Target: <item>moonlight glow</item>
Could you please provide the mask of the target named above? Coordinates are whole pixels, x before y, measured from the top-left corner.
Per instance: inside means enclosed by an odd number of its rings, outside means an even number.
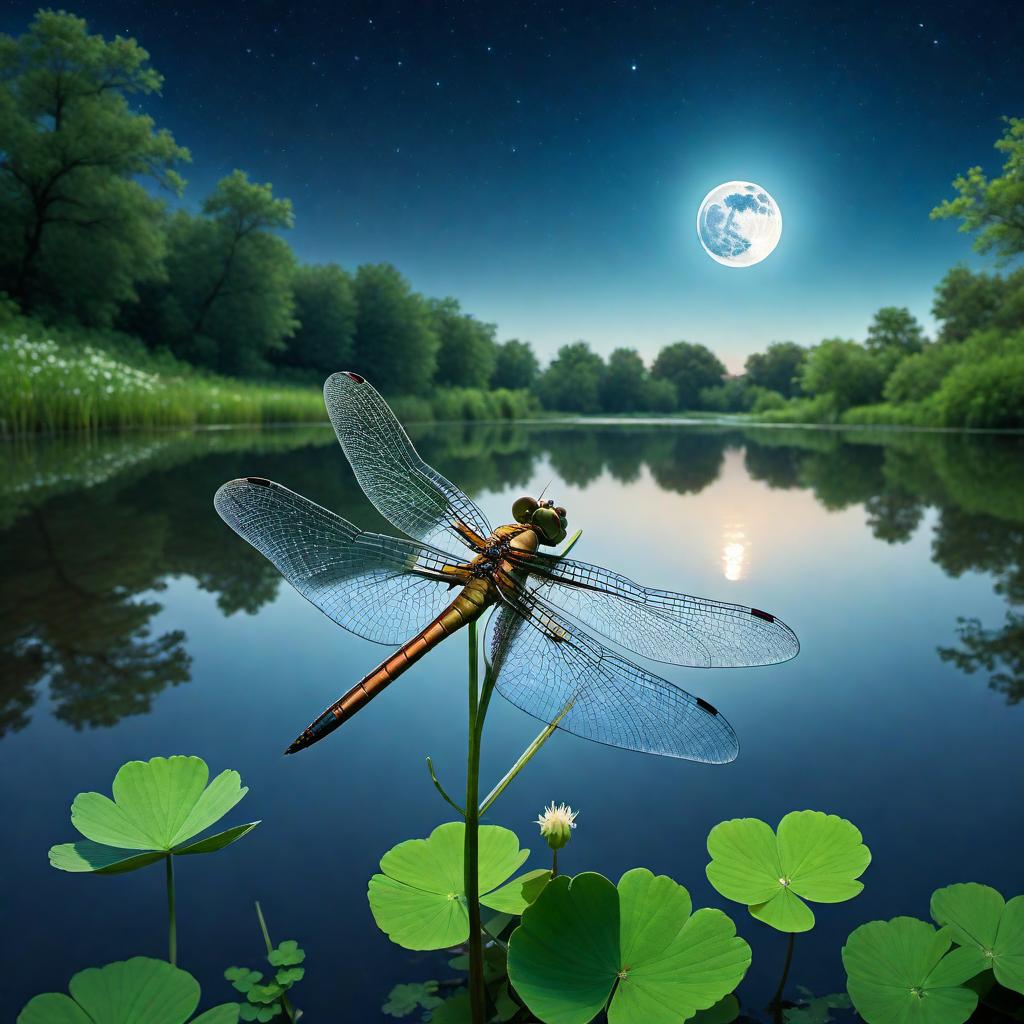
[[[760,186],[750,182],[732,181],[720,185],[707,194],[700,206],[697,215],[697,234],[703,248],[717,262],[728,267],[748,267],[760,262],[770,255],[780,240],[782,229],[781,213],[774,199]]]

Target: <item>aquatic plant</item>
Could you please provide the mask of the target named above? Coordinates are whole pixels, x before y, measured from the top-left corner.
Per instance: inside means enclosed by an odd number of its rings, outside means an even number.
[[[209,768],[200,757],[176,755],[169,758],[155,757],[146,762],[130,760],[119,769],[112,784],[113,800],[97,792],[80,793],[71,804],[71,822],[85,839],[51,847],[49,857],[51,865],[63,871],[111,874],[134,870],[161,860],[165,862],[168,909],[168,942],[170,963],[175,965],[177,952],[173,857],[217,852],[251,832],[260,822],[255,820],[200,839],[194,838],[221,819],[249,790],[241,786],[238,772],[227,770],[221,773],[207,786]]]
[[[69,984],[70,996],[63,993],[47,993],[35,996],[18,1015],[17,1024],[156,1024],[234,1024],[240,1019],[236,1003],[222,1004],[192,1018],[200,1000],[200,985],[190,974],[166,962],[144,957],[136,957],[129,960],[115,962],[100,968],[90,968],[74,974]]]
[[[295,940],[285,940],[276,946],[272,943],[262,910],[257,900],[255,908],[266,949],[266,960],[273,970],[271,980],[265,980],[262,972],[243,967],[233,966],[224,971],[224,976],[236,990],[246,996],[246,1002],[238,1004],[240,1021],[268,1022],[280,1014],[293,1024],[300,1015],[291,1002],[289,994],[293,986],[305,977],[305,968],[301,966],[305,959],[305,952]]]

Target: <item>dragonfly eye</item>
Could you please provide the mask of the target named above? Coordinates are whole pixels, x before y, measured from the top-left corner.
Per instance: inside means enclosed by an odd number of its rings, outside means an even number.
[[[534,512],[540,507],[538,501],[531,497],[525,496],[518,499],[513,503],[512,510],[513,516],[517,522],[524,523],[529,523]]]

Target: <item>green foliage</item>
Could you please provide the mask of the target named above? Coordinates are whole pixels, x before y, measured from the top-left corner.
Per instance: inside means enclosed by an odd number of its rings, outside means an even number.
[[[431,326],[428,308],[421,296],[413,292],[409,284],[395,268],[387,263],[359,266],[355,279],[357,311],[354,366],[386,394],[422,394],[429,391],[437,363],[438,338]]]
[[[784,398],[792,398],[801,395],[800,373],[807,354],[807,349],[791,341],[772,342],[764,353],[755,353],[748,357],[745,364],[745,372],[748,384],[778,393]]]
[[[870,853],[856,827],[846,819],[816,811],[792,811],[781,819],[776,834],[765,822],[754,818],[734,819],[717,824],[708,836],[707,847],[712,859],[706,870],[709,881],[724,897],[747,905],[752,916],[778,930],[791,933],[811,930],[816,919],[806,902],[835,903],[851,899],[864,888],[858,879],[870,862]]]
[[[486,388],[490,384],[496,363],[495,325],[478,321],[470,315],[463,314],[456,299],[450,298],[429,301],[431,326],[439,341],[435,379],[440,386]]]
[[[232,1003],[224,1004],[191,1018],[200,1000],[200,986],[190,974],[163,961],[136,956],[130,960],[111,963],[101,968],[89,968],[74,975],[69,983],[70,996],[60,993],[48,993],[34,997],[19,1014],[16,1024],[182,1024],[191,1019],[193,1024],[234,1024],[239,1018],[238,1006]]]
[[[407,1016],[421,1008],[429,1011],[441,1005],[445,1001],[436,995],[439,985],[436,979],[424,982],[395,985],[390,991],[387,999],[381,1008],[385,1014],[398,1018]]]
[[[834,338],[825,340],[810,350],[801,373],[801,385],[808,394],[827,399],[831,406],[840,412],[852,406],[877,402],[881,396],[888,368],[883,362],[855,341]]]
[[[1003,134],[994,147],[1005,156],[1002,175],[989,179],[978,165],[954,180],[953,187],[959,193],[957,197],[943,202],[930,212],[933,219],[960,218],[960,231],[975,234],[974,248],[981,253],[993,252],[999,260],[1005,261],[1024,252],[1024,223],[1020,212],[1024,205],[1024,118],[1004,118],[1006,126]]]
[[[937,390],[945,377],[963,356],[959,346],[931,343],[918,352],[905,358],[897,364],[884,385],[883,394],[886,401],[893,403],[906,403],[922,401]]]
[[[388,851],[380,861],[381,873],[374,875],[369,883],[368,898],[375,921],[392,941],[408,949],[422,950],[450,948],[465,941],[469,935],[469,922],[464,885],[464,823],[453,822],[437,826],[428,838],[405,841]],[[529,850],[520,850],[516,834],[497,826],[481,826],[479,832],[479,887],[481,904],[495,910],[515,914],[522,913],[528,902],[523,887],[548,873],[540,871],[529,872],[511,881],[507,881],[529,856]],[[535,895],[534,886],[527,888],[530,898]]]
[[[113,782],[114,801],[94,791],[77,795],[71,807],[72,824],[86,839],[52,847],[49,854],[52,866],[70,872],[116,873],[136,869],[168,856],[215,852],[243,837],[260,823],[254,821],[190,843],[193,838],[223,817],[247,792],[237,772],[225,770],[208,785],[209,769],[201,758],[176,755],[170,758],[156,757],[147,762],[131,761],[120,768]]]
[[[268,369],[267,356],[280,349],[296,327],[292,287],[296,263],[290,246],[272,232],[293,226],[291,202],[274,197],[271,184],[252,183],[244,172],[237,170],[220,181],[197,217],[180,210],[171,220],[168,229],[167,281],[144,290],[141,308],[129,322],[151,345],[163,345],[180,357],[225,374],[252,374]]]
[[[1024,426],[1024,350],[1015,354],[991,358],[979,363],[965,362],[957,366],[946,376],[934,397],[938,417],[942,425],[977,428],[1010,428]]]
[[[590,873],[553,879],[526,912],[509,942],[509,977],[516,991],[533,1013],[547,1024],[585,1024],[601,1012],[612,995],[607,1015],[609,1024],[676,1024],[715,1004],[739,984],[751,962],[750,946],[735,934],[733,922],[718,909],[700,909],[693,914],[689,892],[669,878],[639,868],[626,872],[616,886],[601,875]]]
[[[262,972],[243,967],[234,966],[225,970],[224,976],[238,992],[246,996],[246,1002],[238,1004],[239,1020],[266,1022],[282,1014],[294,1021],[299,1015],[293,1008],[289,1000],[289,993],[292,987],[304,978],[305,969],[299,965],[305,960],[305,953],[295,940],[286,940],[273,947],[262,911],[257,901],[256,910],[267,951],[266,960],[273,969],[270,980],[265,980]]]
[[[815,998],[812,992],[804,987],[798,985],[798,990],[801,994],[803,1005],[788,1007],[783,1010],[783,1018],[786,1024],[830,1024],[832,1017],[831,1011],[837,1009],[848,1009],[852,1006],[849,997],[844,993],[837,993]]]
[[[599,387],[600,405],[603,411],[615,413],[640,411],[648,408],[649,392],[649,379],[646,367],[638,353],[634,349],[618,348],[612,352],[603,371]]]
[[[847,988],[856,1010],[868,1024],[963,1024],[975,1009],[978,999],[977,993],[964,985],[979,972],[975,951],[962,948],[949,951],[954,937],[949,929],[937,930],[925,922],[910,917],[898,917],[888,921],[872,921],[857,928],[849,937],[841,953],[848,979]]]
[[[604,376],[605,367],[602,358],[591,350],[586,341],[578,341],[561,347],[555,357],[541,375],[537,384],[538,393],[545,408],[565,412],[594,413],[601,409],[601,383]]]
[[[496,346],[495,363],[490,382],[490,387],[514,390],[522,389],[526,390],[534,388],[539,374],[539,363],[530,345],[517,339],[510,339]]]
[[[941,926],[947,926],[955,942],[963,948],[975,951],[978,956],[978,971],[992,970],[996,980],[1005,987],[1024,994],[1024,894],[1005,902],[1001,894],[991,887],[974,883],[961,883],[936,890],[932,895],[930,909],[933,919]]]
[[[655,360],[651,370],[653,377],[671,382],[676,392],[676,407],[682,411],[700,409],[700,394],[703,389],[714,387],[721,384],[725,375],[725,367],[715,355],[704,345],[680,341],[662,348]]]
[[[294,301],[294,314],[298,324],[292,337],[283,350],[273,354],[276,363],[315,371],[324,376],[353,365],[356,310],[354,286],[351,276],[334,262],[323,265],[304,265],[296,270],[291,283]]]
[[[1003,277],[985,273],[975,273],[960,265],[950,270],[936,288],[932,312],[940,324],[938,340],[942,342],[962,342],[977,331],[995,327],[1005,331],[1024,327],[1024,267]]]
[[[0,36],[0,250],[0,286],[26,310],[43,311],[93,324],[110,325],[120,305],[135,298],[138,283],[161,277],[164,251],[163,203],[151,195],[141,178],[178,193],[183,185],[174,167],[190,158],[167,131],[157,131],[151,118],[138,113],[138,98],[159,91],[163,78],[148,65],[149,55],[133,40],[119,37],[110,42],[89,32],[85,21],[63,12],[40,10],[22,37]]]
[[[900,360],[921,351],[925,341],[922,327],[913,315],[904,307],[884,307],[877,312],[869,326],[866,347],[882,364],[887,375]]]

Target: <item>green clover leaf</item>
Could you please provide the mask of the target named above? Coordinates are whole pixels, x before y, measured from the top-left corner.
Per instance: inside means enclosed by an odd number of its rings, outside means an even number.
[[[431,1010],[441,1005],[444,1000],[436,995],[439,985],[435,979],[421,983],[400,984],[393,987],[389,993],[388,998],[381,1008],[384,1013],[397,1018],[407,1016],[419,1008]]]
[[[833,903],[849,900],[863,890],[863,884],[857,880],[870,863],[871,856],[858,829],[846,819],[816,811],[806,810],[787,814],[779,823],[777,834],[763,821],[751,818],[726,820],[713,828],[706,841],[711,860],[705,871],[713,887],[726,898],[747,905],[752,916],[780,931],[793,933],[811,930],[815,916],[805,901]]]
[[[300,964],[305,961],[305,953],[295,940],[284,940],[268,954],[267,959],[272,966],[292,966]]]
[[[71,807],[72,824],[86,839],[53,846],[49,852],[50,864],[61,870],[73,872],[116,873],[137,869],[172,854],[183,855],[216,852],[251,832],[260,822],[249,822],[194,842],[187,842],[225,815],[247,792],[236,771],[224,771],[207,786],[209,771],[203,759],[178,755],[168,758],[156,757],[147,762],[131,761],[119,768],[112,786],[114,800],[93,791],[77,795]]]
[[[847,988],[856,1010],[868,1024],[964,1024],[977,1006],[978,994],[963,984],[985,969],[976,950],[963,947],[949,951],[953,941],[953,932],[945,928],[938,930],[926,922],[907,917],[898,917],[889,921],[872,921],[857,928],[848,938],[842,952],[842,960],[848,976]]]
[[[965,948],[975,949],[982,955],[982,969],[991,969],[1000,985],[1024,994],[1024,896],[1016,896],[1007,902],[997,890],[977,883],[960,883],[936,890],[931,897],[931,915],[938,924],[948,926],[956,943]]]
[[[34,997],[19,1014],[16,1024],[183,1024],[190,1019],[200,1000],[200,986],[190,974],[163,961],[136,956],[130,960],[111,963],[101,968],[89,968],[74,975],[69,984],[70,996],[60,993],[48,993]],[[192,1024],[236,1024],[239,1018],[238,1004],[228,1003],[209,1010],[192,1020]]]
[[[267,1006],[258,1006],[251,1004],[241,1004],[239,1011],[239,1020],[247,1022],[260,1022],[264,1024],[272,1019],[281,1013],[281,1006],[277,1003]]]
[[[369,883],[368,898],[375,921],[393,942],[408,949],[425,950],[450,948],[466,941],[469,935],[469,921],[464,888],[464,822],[452,822],[437,826],[427,839],[409,840],[394,847],[385,854],[380,863],[382,873],[374,875]],[[531,872],[502,885],[526,860],[530,850],[521,850],[515,833],[501,827],[485,825],[479,828],[479,887],[481,904],[504,913],[520,914],[525,908],[542,872]]]
[[[301,967],[280,968],[275,975],[275,980],[277,984],[288,988],[304,978],[305,969]]]
[[[739,984],[751,962],[750,946],[735,934],[734,923],[718,909],[701,909],[693,913],[688,891],[669,878],[638,867],[622,875],[617,887],[598,873],[584,873],[572,879],[562,875],[550,881],[522,918],[509,943],[509,977],[513,987],[532,1013],[549,1024],[586,1024],[604,1009],[612,995],[607,1014],[608,1024],[677,1024],[716,1004]]]
[[[262,981],[263,976],[261,972],[242,967],[230,967],[224,971],[224,978],[231,982],[233,987],[242,994],[248,993],[252,987]]]

